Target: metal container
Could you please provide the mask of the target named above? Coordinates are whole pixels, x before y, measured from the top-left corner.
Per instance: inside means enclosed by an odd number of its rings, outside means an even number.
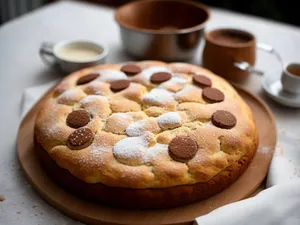
[[[152,59],[168,61],[186,61],[191,59],[195,55],[203,35],[205,26],[209,18],[209,11],[204,5],[190,1],[176,0],[145,0],[143,1],[137,1],[129,3],[121,7],[116,11],[115,18],[120,26],[120,32],[123,45],[126,52],[140,59]]]

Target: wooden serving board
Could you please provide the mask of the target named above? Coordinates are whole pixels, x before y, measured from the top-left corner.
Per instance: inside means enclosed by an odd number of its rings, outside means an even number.
[[[144,225],[191,224],[195,218],[206,214],[219,207],[248,197],[261,190],[261,185],[266,177],[276,144],[276,127],[274,118],[268,106],[261,100],[244,89],[235,85],[236,89],[241,96],[250,106],[254,115],[259,134],[259,148],[253,160],[248,168],[242,176],[232,185],[222,192],[210,198],[185,206],[175,208],[159,210],[137,210],[121,208],[115,208],[86,201],[68,193],[59,187],[47,177],[40,164],[34,152],[34,126],[36,115],[43,102],[52,89],[43,97],[39,101],[28,113],[20,125],[17,141],[17,147],[19,160],[27,178],[32,185],[43,198],[50,204],[71,217],[89,224],[117,224]]]

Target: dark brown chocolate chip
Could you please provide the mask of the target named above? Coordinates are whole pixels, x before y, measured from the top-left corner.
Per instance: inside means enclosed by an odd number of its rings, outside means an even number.
[[[178,136],[171,140],[171,141],[169,144],[168,151],[169,149],[169,154],[174,160],[182,162],[186,162],[194,157],[198,149],[198,147],[197,142],[193,139],[187,136]]]
[[[197,85],[201,87],[211,87],[212,83],[210,79],[208,77],[201,75],[194,75],[193,78],[193,82]]]
[[[202,96],[205,101],[211,103],[221,102],[223,101],[225,97],[223,93],[219,90],[215,88],[214,88],[207,87],[203,89]]]
[[[120,70],[126,74],[126,75],[131,76],[135,75],[141,72],[142,71],[140,67],[136,65],[132,64],[129,64],[122,66]]]
[[[81,77],[77,80],[77,85],[83,85],[92,81],[96,79],[100,76],[98,73],[91,73],[93,74],[89,74],[85,76]]]
[[[158,73],[154,73],[151,77],[151,79],[150,77],[151,82],[158,84],[166,81],[170,79],[173,76],[170,73],[166,72],[156,72]]]
[[[115,92],[117,92],[125,89],[129,87],[130,83],[130,81],[128,80],[119,80],[111,82],[110,87],[111,90]]]
[[[85,110],[78,110],[71,112],[67,117],[66,121],[68,126],[72,127],[73,128],[79,128],[84,126],[89,123],[90,119],[90,117],[89,113]]]
[[[211,118],[212,123],[216,126],[220,128],[229,129],[233,128],[236,125],[237,121],[235,116],[231,113],[227,111],[223,110],[216,110],[218,111],[214,112]]]
[[[94,138],[94,134],[92,130],[90,128],[84,127],[76,130],[71,134],[69,136],[67,141],[69,148],[77,150],[84,148],[85,148],[91,144]]]

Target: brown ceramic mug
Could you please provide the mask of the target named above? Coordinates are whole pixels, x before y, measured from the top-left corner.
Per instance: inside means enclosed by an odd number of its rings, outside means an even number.
[[[232,81],[240,82],[245,81],[249,74],[249,71],[243,70],[234,65],[237,62],[244,62],[249,65],[250,69],[254,67],[256,56],[256,40],[255,36],[246,31],[234,29],[218,29],[205,33],[205,39],[206,41],[203,53],[202,61],[204,67],[221,76]]]

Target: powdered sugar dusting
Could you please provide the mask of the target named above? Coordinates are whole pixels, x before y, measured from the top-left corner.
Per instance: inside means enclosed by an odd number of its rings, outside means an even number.
[[[117,159],[119,161],[125,164],[130,165],[138,165],[143,163],[143,159],[144,155],[146,152],[149,145],[149,137],[151,137],[147,134],[144,135],[136,137],[130,137],[123,139],[115,144],[112,150],[114,155]]]
[[[159,156],[157,155],[163,154],[168,155],[168,145],[156,143],[155,145],[148,149],[146,155],[144,157],[144,161],[147,162],[152,161],[150,160],[154,160]]]
[[[59,97],[59,99],[69,100],[73,100],[75,99],[76,101],[78,94],[78,90],[77,88],[74,88],[67,90],[62,93]]]
[[[206,162],[207,160],[207,156],[204,154],[198,152],[192,160],[191,162],[198,164],[201,164]]]
[[[54,111],[50,111],[41,123],[43,125],[39,127],[41,131],[46,137],[51,139],[52,138],[63,137],[64,135],[63,128],[61,124],[60,122],[59,124],[59,117],[57,116],[58,114],[56,110],[52,110]]]
[[[171,67],[171,68],[174,72],[179,73],[191,74],[195,73],[195,69],[192,68],[188,66],[180,64],[175,64],[174,66],[174,63]]]
[[[101,158],[102,158],[103,153],[108,152],[111,150],[105,146],[97,146],[96,145],[92,146],[92,148],[91,153],[93,157],[98,159]]]
[[[126,134],[125,131],[128,126],[132,123],[134,122],[134,121],[131,115],[126,113],[114,113],[108,117],[106,121],[105,129],[106,131],[118,134]]]
[[[155,66],[147,68],[142,71],[141,76],[142,81],[146,82],[147,83],[149,82],[151,77],[154,73],[161,72],[167,72],[171,73],[171,72],[168,68],[159,66]]]
[[[182,77],[178,76],[173,76],[171,79],[159,85],[161,87],[163,87],[171,85],[176,85],[183,84],[187,83],[188,80]]]
[[[105,115],[107,114],[103,113],[105,114],[102,113],[104,108],[109,107],[109,103],[107,98],[104,96],[93,95],[89,95],[80,101],[80,102],[82,105],[82,107],[86,109],[90,112],[94,114]]]
[[[108,99],[106,97],[97,95],[90,95],[86,97],[81,100],[80,103],[84,105],[86,104],[95,103],[100,100],[100,101],[107,102],[108,102]]]
[[[109,85],[107,85],[107,83],[97,80],[93,80],[95,81],[90,82],[87,87],[86,90],[88,90],[88,91],[93,93],[97,95],[100,95],[104,96],[110,93]]]
[[[126,80],[128,79],[125,73],[122,72],[117,70],[101,70],[100,72],[99,70],[100,76],[100,77],[96,79],[98,80],[107,82],[111,82],[117,80],[125,79]]]
[[[157,121],[160,127],[166,129],[173,128],[177,127],[181,125],[181,118],[178,112],[169,112],[164,114],[163,114],[157,118]]]
[[[44,124],[42,128],[41,127],[41,131],[45,134],[47,135],[45,136],[51,137],[58,136],[63,133],[62,130],[61,125],[60,127],[59,123],[54,122],[54,119],[52,124],[52,121],[51,123],[44,121],[43,124]]]
[[[104,160],[104,158],[105,154],[109,154],[111,151],[111,146],[106,146],[108,145],[103,144],[100,146],[94,142],[93,142],[91,146],[90,154],[87,156],[81,157],[79,161],[80,165],[83,166],[88,166],[92,164],[97,163],[98,165],[101,164],[105,163]],[[97,138],[97,137],[98,136],[94,137]]]
[[[154,88],[142,98],[142,101],[147,104],[152,105],[162,105],[167,103],[173,100],[174,100],[174,94],[171,92],[164,89],[156,88]]]
[[[106,145],[102,143],[102,145],[100,146],[96,144],[93,143],[91,146],[91,152],[90,152],[93,158],[96,158],[97,160],[101,160],[103,159],[103,155],[106,153],[107,153],[111,152],[111,146],[106,146]]]
[[[128,120],[133,118],[132,117],[129,113],[115,113],[113,114],[109,117],[113,117],[117,119],[118,121],[123,122],[124,120]]]
[[[132,137],[135,136],[139,136],[143,134],[144,132],[144,127],[147,121],[148,120],[142,120],[135,122],[131,124],[127,127],[126,132],[127,135]]]
[[[186,94],[193,89],[195,88],[192,86],[185,86],[185,87],[176,93],[176,95],[185,95]]]

